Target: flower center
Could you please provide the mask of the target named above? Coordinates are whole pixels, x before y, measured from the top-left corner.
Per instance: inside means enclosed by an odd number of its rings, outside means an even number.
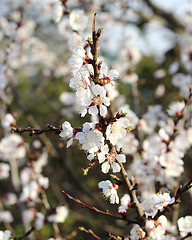
[[[116,153],[115,152],[111,152],[107,154],[106,155],[106,160],[110,162],[110,163],[115,161]]]
[[[95,97],[92,99],[94,105],[97,106],[101,105],[102,103],[102,98],[99,96]]]

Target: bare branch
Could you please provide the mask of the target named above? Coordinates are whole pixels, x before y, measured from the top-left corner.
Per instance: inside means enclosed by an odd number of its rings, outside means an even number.
[[[81,205],[84,207],[85,207],[94,211],[101,214],[114,218],[114,219],[126,221],[128,222],[128,224],[136,224],[139,222],[125,218],[119,217],[112,214],[108,212],[103,212],[105,211],[100,210],[95,207],[90,206],[85,203],[84,204],[81,200],[77,199],[74,198],[64,191],[61,192],[68,197],[68,198]]]
[[[85,229],[83,226],[78,228],[80,229],[80,230],[92,236],[96,239],[101,240],[101,238],[96,235],[93,231],[89,229],[90,230]]]

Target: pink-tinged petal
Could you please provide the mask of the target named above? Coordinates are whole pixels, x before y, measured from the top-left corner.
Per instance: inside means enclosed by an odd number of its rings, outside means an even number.
[[[111,105],[110,104],[110,99],[108,97],[104,97],[103,99],[103,103],[107,106]]]
[[[107,113],[107,107],[103,105],[100,105],[99,109],[100,107],[100,114],[101,116],[105,116]]]
[[[112,165],[111,166],[114,173],[119,172],[120,172],[121,169],[118,163],[114,162],[110,164]]]
[[[110,168],[110,164],[108,162],[104,162],[102,165],[102,172],[104,173],[108,173]]]
[[[108,75],[108,77],[112,80],[114,78],[118,78],[119,76],[119,72],[116,70],[112,69],[112,71],[111,69]]]
[[[88,111],[90,115],[91,114],[92,116],[96,116],[98,114],[98,110],[96,106],[91,106]]]
[[[118,154],[116,157],[116,159],[120,162],[125,163],[126,162],[126,158],[124,154]]]

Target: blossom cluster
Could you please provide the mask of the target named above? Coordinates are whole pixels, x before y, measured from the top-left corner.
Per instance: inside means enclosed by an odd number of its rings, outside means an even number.
[[[62,87],[68,89],[65,84],[69,85],[72,90],[63,92],[60,96],[60,100],[65,107],[61,110],[58,104],[53,103],[51,107],[67,119],[57,131],[64,142],[67,140],[67,148],[71,147],[78,142],[78,146],[85,152],[89,166],[83,169],[84,175],[88,174],[90,168],[97,164],[104,175],[98,180],[97,185],[105,200],[114,205],[113,209],[118,206],[117,212],[118,216],[112,216],[125,222],[125,233],[123,237],[117,236],[112,239],[137,240],[141,239],[164,240],[173,240],[192,236],[192,216],[178,217],[172,225],[165,213],[179,203],[179,191],[183,188],[179,185],[187,180],[184,170],[191,174],[185,165],[192,143],[191,102],[191,86],[192,82],[191,53],[192,45],[191,38],[192,8],[188,9],[183,20],[183,28],[179,37],[174,32],[177,56],[179,51],[180,59],[172,63],[168,62],[167,71],[161,68],[156,69],[148,85],[154,80],[155,89],[151,88],[154,93],[152,105],[146,108],[146,99],[138,92],[146,82],[145,75],[145,58],[135,44],[137,36],[128,33],[125,23],[131,21],[135,22],[143,18],[146,22],[148,12],[152,15],[154,11],[149,11],[149,6],[144,2],[139,12],[131,3],[114,1],[89,1],[31,0],[1,0],[0,5],[0,37],[1,43],[0,58],[0,116],[2,129],[0,144],[0,180],[2,184],[0,207],[0,239],[15,239],[15,232],[11,227],[16,225],[19,213],[25,233],[28,234],[31,227],[35,225],[38,237],[44,234],[44,224],[52,227],[54,232],[48,240],[63,239],[59,230],[58,224],[64,223],[69,215],[69,209],[60,202],[58,191],[62,185],[56,188],[53,176],[57,175],[53,170],[50,161],[55,154],[59,156],[56,160],[64,158],[48,137],[40,140],[35,140],[30,144],[26,143],[23,137],[15,133],[10,133],[11,129],[17,132],[25,133],[18,129],[18,119],[33,125],[38,125],[27,109],[41,94],[42,89],[50,82],[52,90],[55,82],[63,78]],[[97,30],[93,29],[93,37],[87,37],[89,25],[93,10],[100,12],[99,22],[114,26],[113,30],[123,31],[123,34],[111,34],[109,30],[103,33],[101,28]],[[175,91],[179,91],[178,101],[174,100],[176,94],[169,93],[174,98],[168,104],[162,101],[162,97],[169,94],[168,78]],[[81,121],[86,118],[81,127],[73,127],[69,120],[75,118],[78,112],[81,117]],[[32,85],[33,91],[29,90],[26,97],[23,91],[23,86]],[[140,60],[144,58],[144,70],[135,71],[140,65]],[[158,55],[158,61],[154,61],[156,66],[163,65]],[[150,98],[149,90],[144,89],[144,95]],[[97,50],[110,58],[98,56]],[[126,101],[129,94],[131,95],[130,106]],[[127,237],[127,222],[131,228]],[[108,211],[99,211],[106,215],[111,215]],[[72,53],[67,63],[69,49]],[[18,114],[12,111],[18,106]],[[53,189],[54,199],[49,195]],[[30,135],[37,134],[34,129]],[[66,239],[74,237],[72,233]],[[32,232],[31,239],[36,239]],[[55,41],[52,47],[51,38]],[[157,24],[150,21],[151,26]],[[114,41],[118,42],[114,48]],[[5,193],[9,183],[9,190]],[[128,219],[135,214],[132,220]],[[97,45],[101,39],[101,44]]]

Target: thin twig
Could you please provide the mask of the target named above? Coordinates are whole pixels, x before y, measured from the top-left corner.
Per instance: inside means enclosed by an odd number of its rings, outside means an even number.
[[[186,236],[181,238],[180,240],[183,240],[187,238],[192,236],[192,233],[188,233]]]
[[[68,198],[81,205],[84,207],[85,207],[94,211],[101,214],[114,218],[114,219],[126,221],[128,222],[128,224],[136,224],[139,222],[132,220],[116,216],[108,212],[103,212],[105,211],[100,210],[95,207],[90,206],[78,199],[74,198],[70,195],[64,191],[61,192],[68,197]]]
[[[175,194],[175,200],[172,204],[168,204],[170,205],[164,207],[162,211],[158,211],[154,218],[154,220],[158,219],[162,214],[163,216],[166,212],[170,212],[168,211],[175,205],[180,202],[180,200],[181,196],[191,188],[192,188],[192,178],[184,187],[180,186],[177,190]]]
[[[90,230],[85,229],[83,226],[78,228],[80,229],[80,230],[92,236],[96,239],[101,240],[101,238],[96,235],[93,231],[89,229]]]
[[[14,240],[20,240],[24,239],[30,235],[35,229],[35,228],[33,225],[32,228],[28,231],[22,236],[18,238],[16,237],[15,236]]]
[[[54,132],[56,134],[60,134],[62,129],[60,128],[56,128],[55,126],[48,124],[47,125],[48,128],[46,129],[36,129],[29,127],[24,129],[20,128],[12,127],[13,132],[18,133],[30,132],[29,133],[30,136],[36,135],[39,135],[46,132]]]

